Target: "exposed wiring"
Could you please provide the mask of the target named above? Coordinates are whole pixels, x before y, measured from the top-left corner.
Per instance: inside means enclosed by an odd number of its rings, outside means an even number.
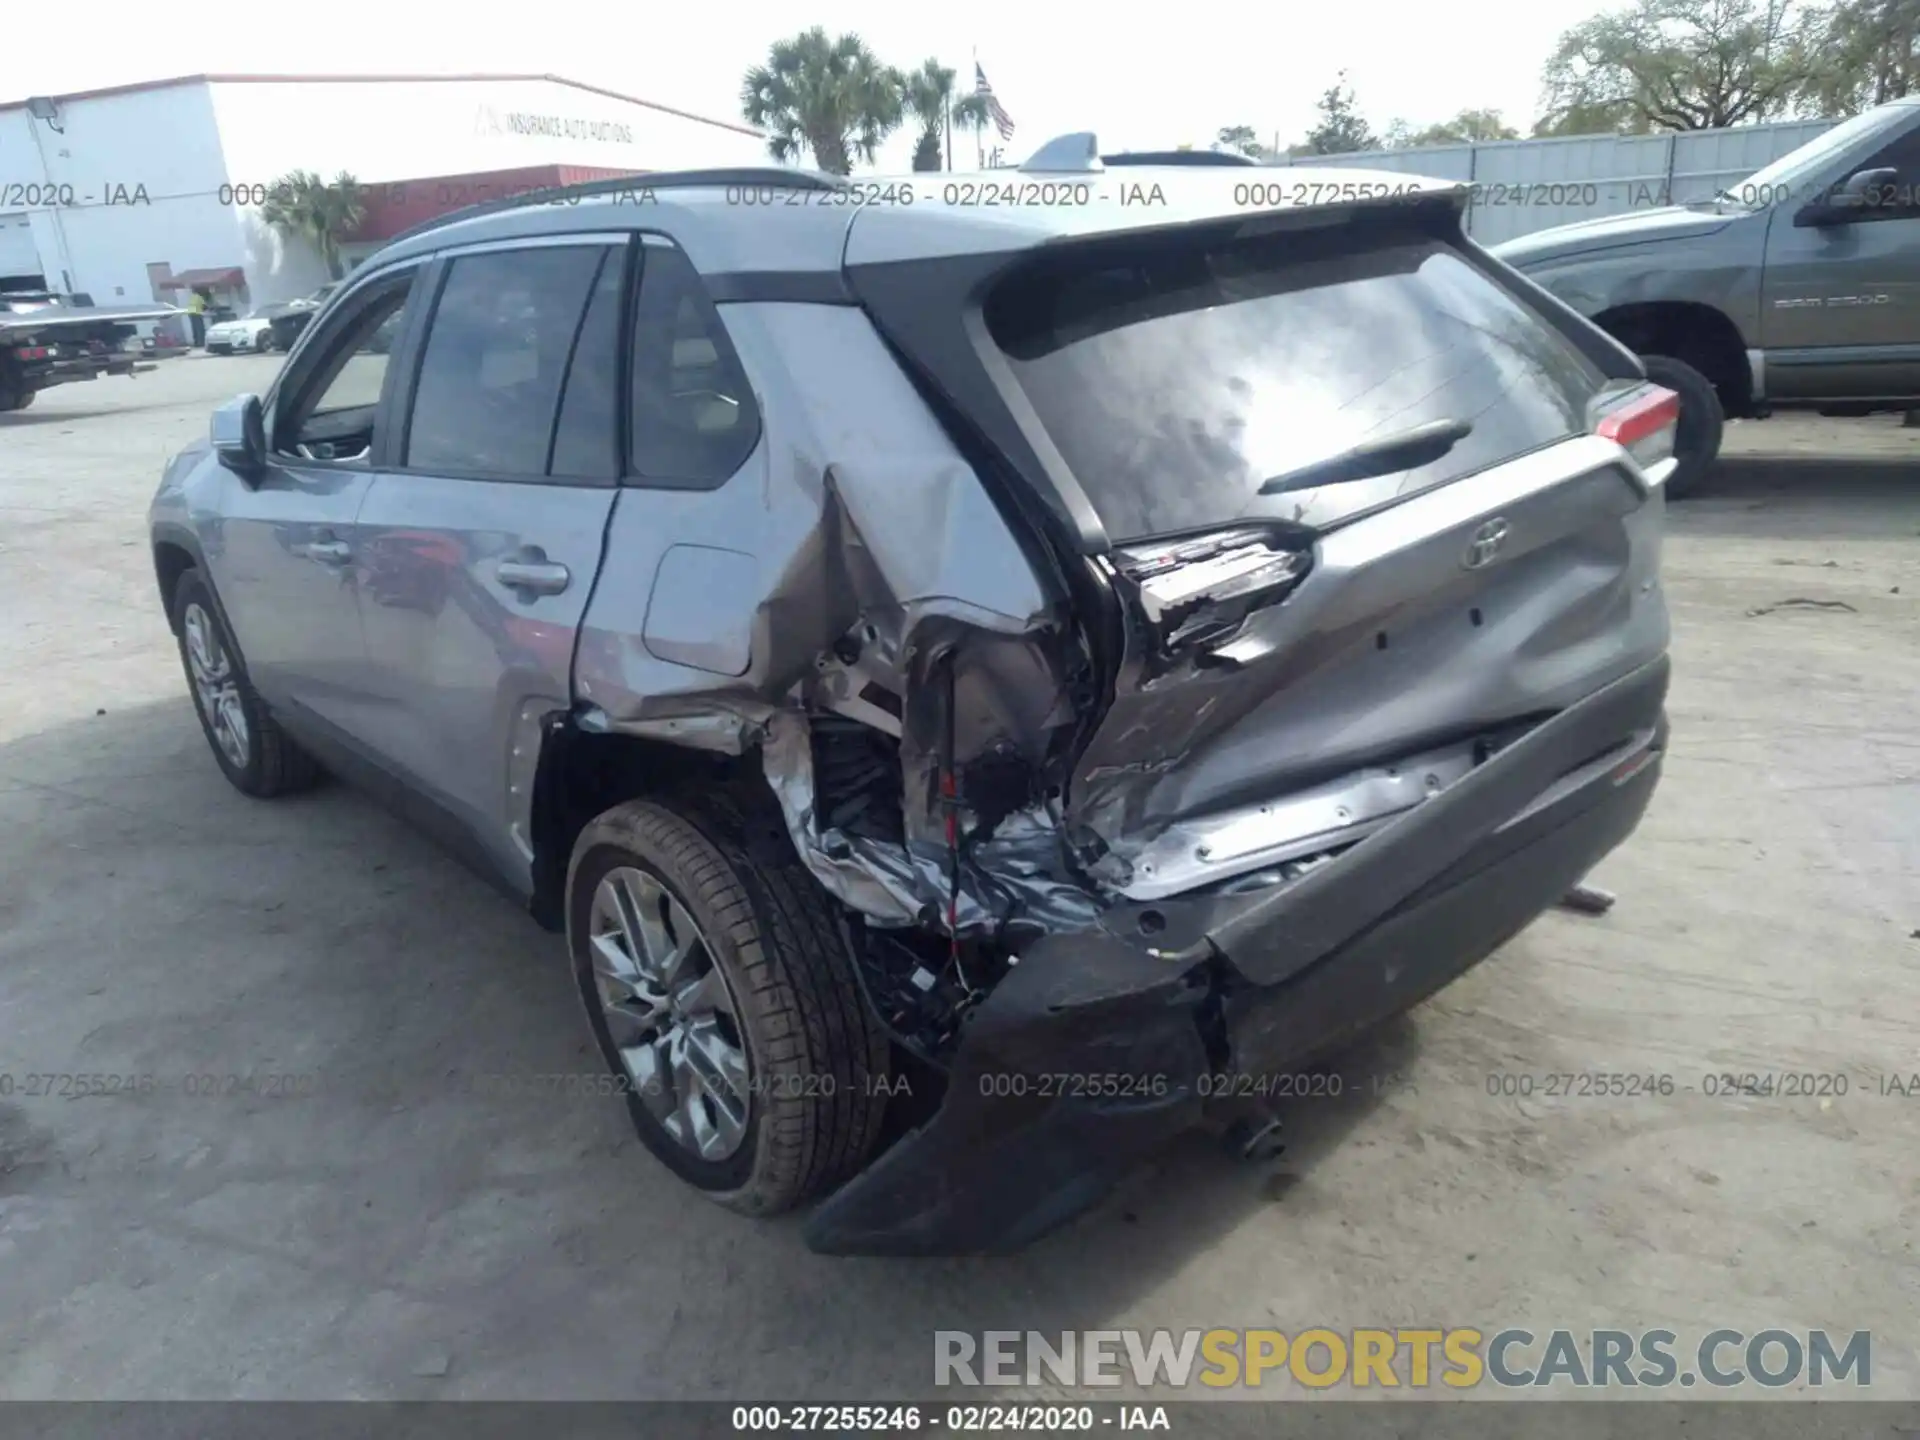
[[[950,941],[950,962],[964,989],[971,995],[974,988],[963,966],[958,928],[961,881],[961,859],[959,817],[960,804],[955,766],[957,693],[955,656],[950,651],[944,659],[946,674],[946,713],[944,718],[940,785],[945,814],[945,834],[949,853],[950,883],[947,921]]]

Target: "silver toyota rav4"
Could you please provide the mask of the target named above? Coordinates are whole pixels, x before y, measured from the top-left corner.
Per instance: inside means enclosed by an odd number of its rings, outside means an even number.
[[[467,211],[400,238],[355,272],[304,331],[266,395],[238,397],[167,470],[150,515],[159,588],[215,760],[242,792],[273,797],[332,773],[357,779],[455,846],[565,937],[590,1024],[643,1143],[682,1179],[735,1209],[762,1215],[815,1201],[807,1236],[826,1252],[949,1253],[1014,1249],[1086,1208],[1170,1135],[1201,1123],[1269,1129],[1271,1085],[1437,990],[1524,928],[1635,828],[1660,773],[1669,627],[1657,566],[1677,404],[1617,342],[1462,236],[1460,186],[1320,171],[1309,195],[1245,169],[1106,169],[1078,136],[1011,173],[858,183],[779,169],[652,175]]]

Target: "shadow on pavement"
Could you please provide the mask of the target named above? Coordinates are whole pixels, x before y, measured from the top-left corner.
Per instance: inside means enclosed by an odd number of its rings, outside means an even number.
[[[754,1222],[698,1200],[640,1147],[617,1097],[474,1089],[474,1076],[525,1080],[599,1071],[561,942],[362,796],[337,784],[279,802],[249,801],[221,780],[185,697],[74,721],[0,746],[0,1039],[17,1071],[168,1077],[296,1072],[315,1081],[292,1095],[12,1097],[0,1119],[0,1191],[44,1216],[35,1246],[16,1255],[0,1349],[9,1352],[82,1293],[113,1295],[137,1281],[143,1308],[193,1300],[208,1325],[225,1305],[245,1305],[251,1345],[267,1345],[277,1393],[442,1394],[408,1368],[424,1348],[455,1346],[468,1396],[909,1395],[929,1391],[935,1329],[1089,1329],[1131,1309],[1228,1232],[1264,1213],[1283,1247],[1290,1191],[1384,1098],[1417,1054],[1417,1023],[1397,1022],[1336,1064],[1340,1095],[1285,1106],[1286,1153],[1275,1163],[1239,1162],[1203,1133],[1185,1138],[1092,1214],[1014,1258],[919,1261],[826,1258],[806,1252],[796,1218]],[[129,1396],[226,1394],[224,1374],[181,1357],[142,1369],[143,1343],[107,1324],[87,1341]]]
[[[1765,538],[1785,531],[1805,537],[1888,538],[1892,535],[1920,533],[1920,441],[1917,437],[1914,456],[1824,458],[1815,456],[1739,456],[1722,458],[1691,495],[1670,505],[1668,522],[1677,534]]]

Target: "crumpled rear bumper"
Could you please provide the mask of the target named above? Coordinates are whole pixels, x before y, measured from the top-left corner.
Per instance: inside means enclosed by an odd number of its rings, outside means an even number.
[[[1443,793],[1297,882],[1271,891],[1117,907],[1094,930],[1049,936],[1025,948],[1013,970],[972,1015],[939,1112],[816,1208],[806,1227],[809,1244],[829,1254],[959,1254],[1015,1251],[1094,1204],[1131,1168],[1201,1117],[1205,1074],[1270,1073],[1323,1058],[1373,1025],[1416,1004],[1486,957],[1554,903],[1636,827],[1657,782],[1666,736],[1667,661],[1663,656],[1538,726]]]

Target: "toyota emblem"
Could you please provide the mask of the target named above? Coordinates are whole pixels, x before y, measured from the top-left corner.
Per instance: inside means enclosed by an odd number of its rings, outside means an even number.
[[[1464,569],[1473,570],[1485,567],[1497,557],[1511,529],[1505,518],[1494,518],[1483,523],[1474,530],[1462,562]]]

